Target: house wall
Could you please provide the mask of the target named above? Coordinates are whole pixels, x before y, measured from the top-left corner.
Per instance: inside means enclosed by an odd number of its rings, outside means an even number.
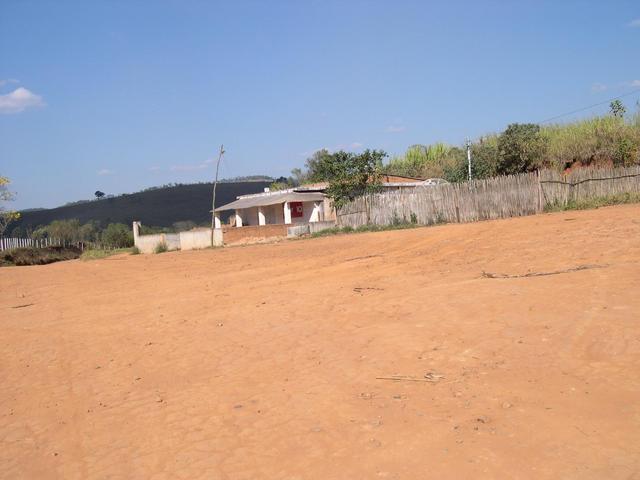
[[[333,208],[331,199],[327,197],[325,197],[323,201],[323,221],[335,221],[337,217],[336,218],[336,213],[334,208]]]
[[[258,216],[258,207],[250,207],[252,208],[243,209],[239,210],[240,214],[242,218],[242,226],[255,226],[259,225]]]
[[[320,220],[321,205],[319,208],[316,208],[315,203],[320,203],[320,206],[322,202],[316,202],[310,201],[312,202],[302,202],[303,206],[303,217],[294,217],[292,216],[291,220],[293,224],[314,222]]]

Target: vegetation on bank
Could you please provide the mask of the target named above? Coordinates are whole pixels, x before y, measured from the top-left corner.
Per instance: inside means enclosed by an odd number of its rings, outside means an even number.
[[[310,235],[311,238],[316,238],[341,234],[359,233],[409,229],[427,226],[425,225],[419,224],[415,221],[407,222],[403,221],[399,221],[388,225],[378,225],[370,224],[364,225],[354,228],[350,226],[340,227],[333,227],[316,232]]]
[[[541,125],[533,124],[511,124],[502,133],[485,135],[470,145],[472,160],[472,177],[478,179],[518,173],[523,173],[545,168],[563,170],[577,166],[628,166],[640,163],[640,112],[628,117],[624,117],[624,106],[619,102],[612,102],[610,114],[564,124]],[[413,145],[402,155],[393,157],[383,168],[384,173],[427,178],[440,177],[452,182],[466,181],[469,175],[466,148],[437,143],[430,145]]]
[[[23,248],[18,248],[0,252],[0,266],[17,266],[42,265],[62,261],[76,259],[80,257],[82,253],[80,249],[76,247],[70,247],[51,246],[42,248],[33,248],[29,247]]]
[[[591,198],[586,200],[574,201],[570,201],[566,204],[553,204],[545,206],[545,212],[555,212],[571,210],[579,210],[596,209],[601,207],[636,203],[640,203],[640,194],[631,192],[607,196]]]

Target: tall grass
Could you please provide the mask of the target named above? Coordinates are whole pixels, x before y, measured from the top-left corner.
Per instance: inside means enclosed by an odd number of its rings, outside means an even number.
[[[575,166],[628,166],[640,163],[640,112],[623,119],[612,115],[597,116],[567,123],[546,125],[541,125],[540,136],[544,146],[542,156],[533,168],[550,168],[562,170]],[[395,156],[384,168],[386,173],[426,178],[431,177],[441,177],[453,182],[462,181],[467,178],[467,159],[464,147],[451,146],[441,143],[437,143],[430,145],[413,145],[403,155]],[[496,175],[502,157],[499,147],[500,134],[490,134],[484,136],[471,145],[472,155],[472,178],[488,178]]]

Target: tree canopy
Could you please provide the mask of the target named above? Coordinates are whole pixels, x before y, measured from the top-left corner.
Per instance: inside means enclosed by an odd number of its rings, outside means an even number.
[[[2,204],[6,202],[13,201],[15,197],[13,193],[8,190],[8,185],[10,184],[10,180],[6,177],[0,176],[0,236],[3,235],[7,227],[11,222],[20,218],[20,213],[6,208]]]
[[[312,165],[314,170],[310,178],[314,181],[327,181],[329,185],[326,191],[336,208],[340,208],[358,196],[374,192],[379,190],[382,165],[383,160],[387,155],[383,150],[367,150],[359,154],[350,152],[340,151],[330,154],[326,151],[314,158]]]

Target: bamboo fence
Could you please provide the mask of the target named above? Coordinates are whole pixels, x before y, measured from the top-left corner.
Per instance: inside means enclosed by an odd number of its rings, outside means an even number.
[[[594,169],[584,168],[565,173],[549,170],[460,183],[401,189],[358,197],[338,211],[338,225],[355,227],[368,224],[381,225],[410,222],[426,225],[448,222],[460,223],[528,215],[542,212],[549,205],[566,205],[572,202],[627,193],[640,193],[640,166]]]

